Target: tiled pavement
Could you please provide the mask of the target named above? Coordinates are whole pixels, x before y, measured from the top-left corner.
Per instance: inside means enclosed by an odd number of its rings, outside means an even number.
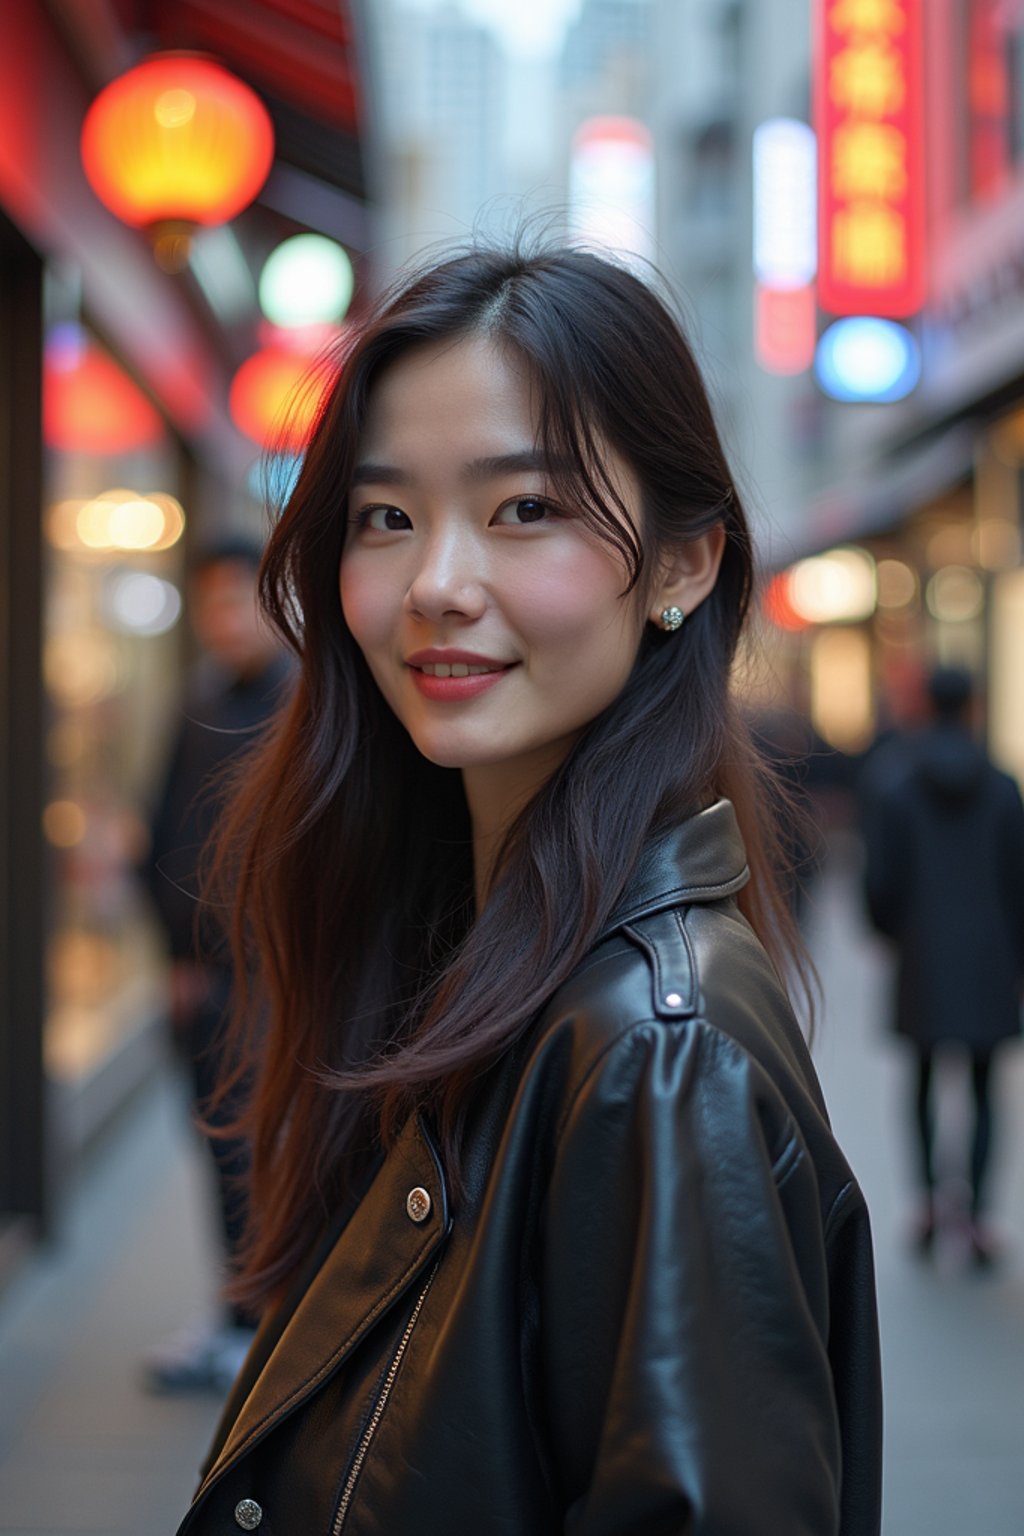
[[[173,1536],[218,1408],[212,1401],[148,1398],[138,1387],[138,1360],[145,1347],[206,1303],[208,1287],[200,1168],[174,1092],[164,1083],[133,1108],[95,1159],[69,1212],[61,1247],[27,1267],[0,1300],[0,1532],[20,1536]],[[868,1194],[875,1226],[887,1396],[886,1536],[1020,1536],[1024,1529],[1024,1049],[1008,1055],[1000,1087],[1003,1113],[995,1196],[1008,1246],[1006,1262],[990,1276],[970,1272],[952,1247],[926,1266],[906,1254],[908,1152],[900,1114],[907,1084],[907,1061],[884,1032],[886,957],[864,929],[854,897],[849,857],[835,859],[815,897],[811,936],[828,997],[815,1050],[837,1132]],[[943,1105],[951,1124],[963,1117],[956,1079],[943,1082]]]

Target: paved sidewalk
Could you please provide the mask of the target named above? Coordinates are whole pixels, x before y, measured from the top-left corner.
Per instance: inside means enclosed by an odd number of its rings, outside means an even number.
[[[1024,1048],[1008,1046],[997,1087],[999,1112],[992,1192],[995,1221],[1007,1247],[1004,1262],[989,1274],[971,1269],[956,1244],[947,1243],[930,1263],[912,1255],[906,1237],[913,1208],[912,1145],[906,1123],[911,1091],[911,1054],[886,1030],[891,964],[887,948],[867,930],[857,895],[857,848],[840,843],[815,896],[809,939],[825,985],[826,1007],[814,1053],[837,1135],[868,1197],[875,1237],[886,1403],[884,1536],[1021,1536],[1024,1531]],[[944,1125],[960,1146],[968,1135],[966,1089],[954,1060],[938,1078],[940,1164]]]
[[[207,1302],[209,1254],[204,1241],[202,1174],[177,1096],[164,1084],[133,1108],[83,1179],[60,1247],[26,1268],[0,1300],[0,1533],[16,1536],[174,1536],[218,1408],[210,1399],[153,1399],[138,1389],[138,1361],[145,1348]],[[908,1062],[885,1032],[887,956],[865,929],[855,897],[853,856],[840,848],[815,896],[810,939],[826,986],[827,1004],[815,1052],[837,1133],[869,1197],[875,1229],[887,1397],[887,1456],[884,1536],[1020,1536],[1024,1529],[1024,1052],[1014,1048],[999,1087],[1003,1113],[994,1196],[1010,1248],[1004,1265],[990,1276],[968,1271],[954,1249],[923,1265],[906,1253],[910,1158],[902,1121]],[[943,1083],[943,1112],[963,1119],[955,1078]]]
[[[96,1157],[74,1198],[60,1245],[22,1270],[0,1301],[0,1530],[8,1536],[172,1536],[190,1500],[200,1460],[218,1414],[214,1398],[153,1398],[139,1388],[139,1360],[149,1346],[209,1305],[211,1257],[204,1242],[202,1168],[178,1093],[164,1083],[133,1106]]]

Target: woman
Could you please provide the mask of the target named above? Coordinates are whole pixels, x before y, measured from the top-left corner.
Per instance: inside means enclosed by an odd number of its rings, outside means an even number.
[[[750,539],[694,361],[668,310],[636,277],[593,255],[557,250],[534,256],[477,251],[437,265],[384,304],[347,356],[264,562],[264,606],[300,658],[301,678],[288,714],[242,781],[220,863],[238,883],[235,936],[241,973],[256,974],[270,1004],[251,1041],[254,1230],[235,1295],[268,1310],[181,1531],[426,1536],[436,1533],[772,1533],[851,1536],[878,1531],[878,1361],[869,1229],[862,1197],[832,1137],[807,1052],[779,978],[792,953],[753,761],[729,697],[729,676],[752,585]]]

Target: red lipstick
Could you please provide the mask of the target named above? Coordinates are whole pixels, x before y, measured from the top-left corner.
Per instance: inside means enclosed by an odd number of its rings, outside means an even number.
[[[413,653],[406,658],[415,686],[426,698],[439,702],[456,702],[471,699],[493,687],[518,663],[503,661],[459,648],[428,648]],[[452,675],[454,669],[459,675]]]

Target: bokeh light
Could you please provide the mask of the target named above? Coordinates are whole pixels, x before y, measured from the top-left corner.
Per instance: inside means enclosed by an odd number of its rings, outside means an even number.
[[[343,319],[349,308],[354,288],[354,274],[351,261],[343,247],[322,235],[308,233],[290,237],[275,249],[265,263],[259,281],[259,302],[264,315],[274,324],[284,328],[335,323]]]
[[[153,636],[165,633],[177,623],[182,611],[182,595],[174,584],[148,572],[131,570],[120,570],[111,574],[104,588],[104,608],[110,622],[118,628],[138,635]]]

